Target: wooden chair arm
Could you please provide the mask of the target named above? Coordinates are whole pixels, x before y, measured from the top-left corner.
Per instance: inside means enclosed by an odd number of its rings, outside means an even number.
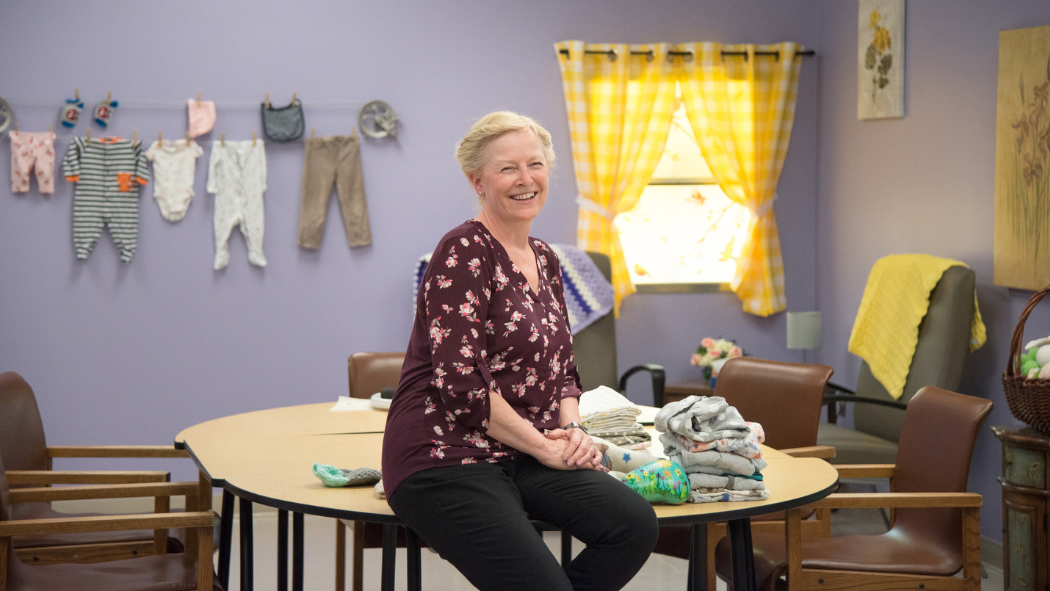
[[[816,509],[851,508],[867,508],[872,509],[879,508],[957,508],[978,507],[982,506],[982,495],[974,493],[916,492],[918,493],[834,493],[807,506]]]
[[[787,455],[797,458],[811,458],[830,459],[836,457],[836,449],[832,446],[819,445],[813,446],[790,448],[777,450]]]
[[[47,451],[50,457],[55,458],[62,457],[66,458],[77,457],[104,458],[184,458],[188,457],[185,450],[176,449],[171,445],[116,445],[112,446],[48,446]]]
[[[7,470],[6,474],[8,483],[12,485],[82,484],[123,484],[153,482],[166,482],[170,480],[170,472],[158,471],[65,471],[43,470]]]
[[[215,513],[211,511],[202,512],[170,513],[153,514],[60,518],[0,521],[0,538],[15,536],[24,536],[111,531],[125,531],[155,529],[188,528],[214,528]]]
[[[198,482],[184,482],[178,483],[163,482],[159,483],[140,483],[119,485],[52,487],[11,489],[10,494],[11,503],[49,502],[53,501],[117,498],[188,496],[196,495],[198,488]]]
[[[837,470],[840,478],[893,478],[895,471],[895,465],[891,464],[838,464],[834,466]]]

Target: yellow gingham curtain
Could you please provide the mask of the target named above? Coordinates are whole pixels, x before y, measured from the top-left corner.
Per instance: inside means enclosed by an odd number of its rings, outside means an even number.
[[[782,258],[773,204],[793,124],[801,59],[794,59],[800,45],[788,42],[775,45],[723,45],[716,43],[690,43],[675,47],[675,51],[692,51],[694,59],[676,59],[682,96],[690,122],[703,154],[720,186],[730,199],[747,207],[752,213],[747,242],[743,246],[731,287],[742,301],[744,312],[766,316],[786,309]],[[747,56],[721,56],[723,51],[746,51]],[[756,56],[754,51],[779,51],[779,56]]]
[[[657,166],[666,141],[675,105],[674,65],[667,59],[668,45],[585,44],[581,41],[566,41],[555,44],[561,70],[570,131],[579,205],[577,240],[578,248],[605,253],[610,256],[617,317],[622,299],[635,291],[613,220],[618,214],[634,207]],[[608,54],[585,54],[585,50],[616,51],[616,59],[611,60]],[[632,56],[632,52],[648,52],[652,55]]]

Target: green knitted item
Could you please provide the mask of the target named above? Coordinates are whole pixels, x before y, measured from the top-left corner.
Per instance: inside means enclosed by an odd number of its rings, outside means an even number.
[[[650,502],[662,502],[672,504],[681,504],[689,499],[690,486],[688,477],[679,465],[666,459],[660,459],[633,470],[624,477],[622,481],[629,487]]]
[[[361,468],[350,470],[337,468],[331,465],[316,463],[313,466],[313,473],[328,487],[339,487],[373,485],[382,479],[381,471],[371,468]]]

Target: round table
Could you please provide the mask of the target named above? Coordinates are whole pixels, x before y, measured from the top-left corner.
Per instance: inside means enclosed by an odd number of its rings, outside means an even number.
[[[287,581],[287,512],[293,512],[293,590],[303,588],[303,514],[381,523],[387,527],[383,558],[383,589],[393,589],[394,531],[401,522],[371,487],[327,488],[311,473],[314,462],[349,468],[380,468],[385,411],[331,412],[332,402],[256,411],[213,420],[186,429],[176,436],[175,447],[186,449],[202,473],[202,478],[224,489],[220,543],[219,580],[228,583],[234,496],[241,500],[241,591],[252,591],[251,502],[279,509],[278,585],[281,590]],[[705,523],[728,521],[734,559],[734,589],[755,589],[750,537],[750,517],[799,507],[830,495],[838,480],[838,472],[826,461],[813,458],[794,458],[764,446],[763,455],[769,465],[762,473],[770,498],[760,501],[670,505],[653,505],[661,525],[693,525],[689,588],[697,591],[706,585]],[[409,530],[409,589],[420,589],[418,538]]]

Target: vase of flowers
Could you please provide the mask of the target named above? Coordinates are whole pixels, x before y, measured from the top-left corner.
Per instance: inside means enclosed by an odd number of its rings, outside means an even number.
[[[721,338],[716,339],[710,338],[703,338],[697,350],[691,357],[690,361],[691,365],[702,367],[703,377],[710,382],[716,365],[719,369],[725,361],[732,358],[746,355],[743,349],[730,340]]]

